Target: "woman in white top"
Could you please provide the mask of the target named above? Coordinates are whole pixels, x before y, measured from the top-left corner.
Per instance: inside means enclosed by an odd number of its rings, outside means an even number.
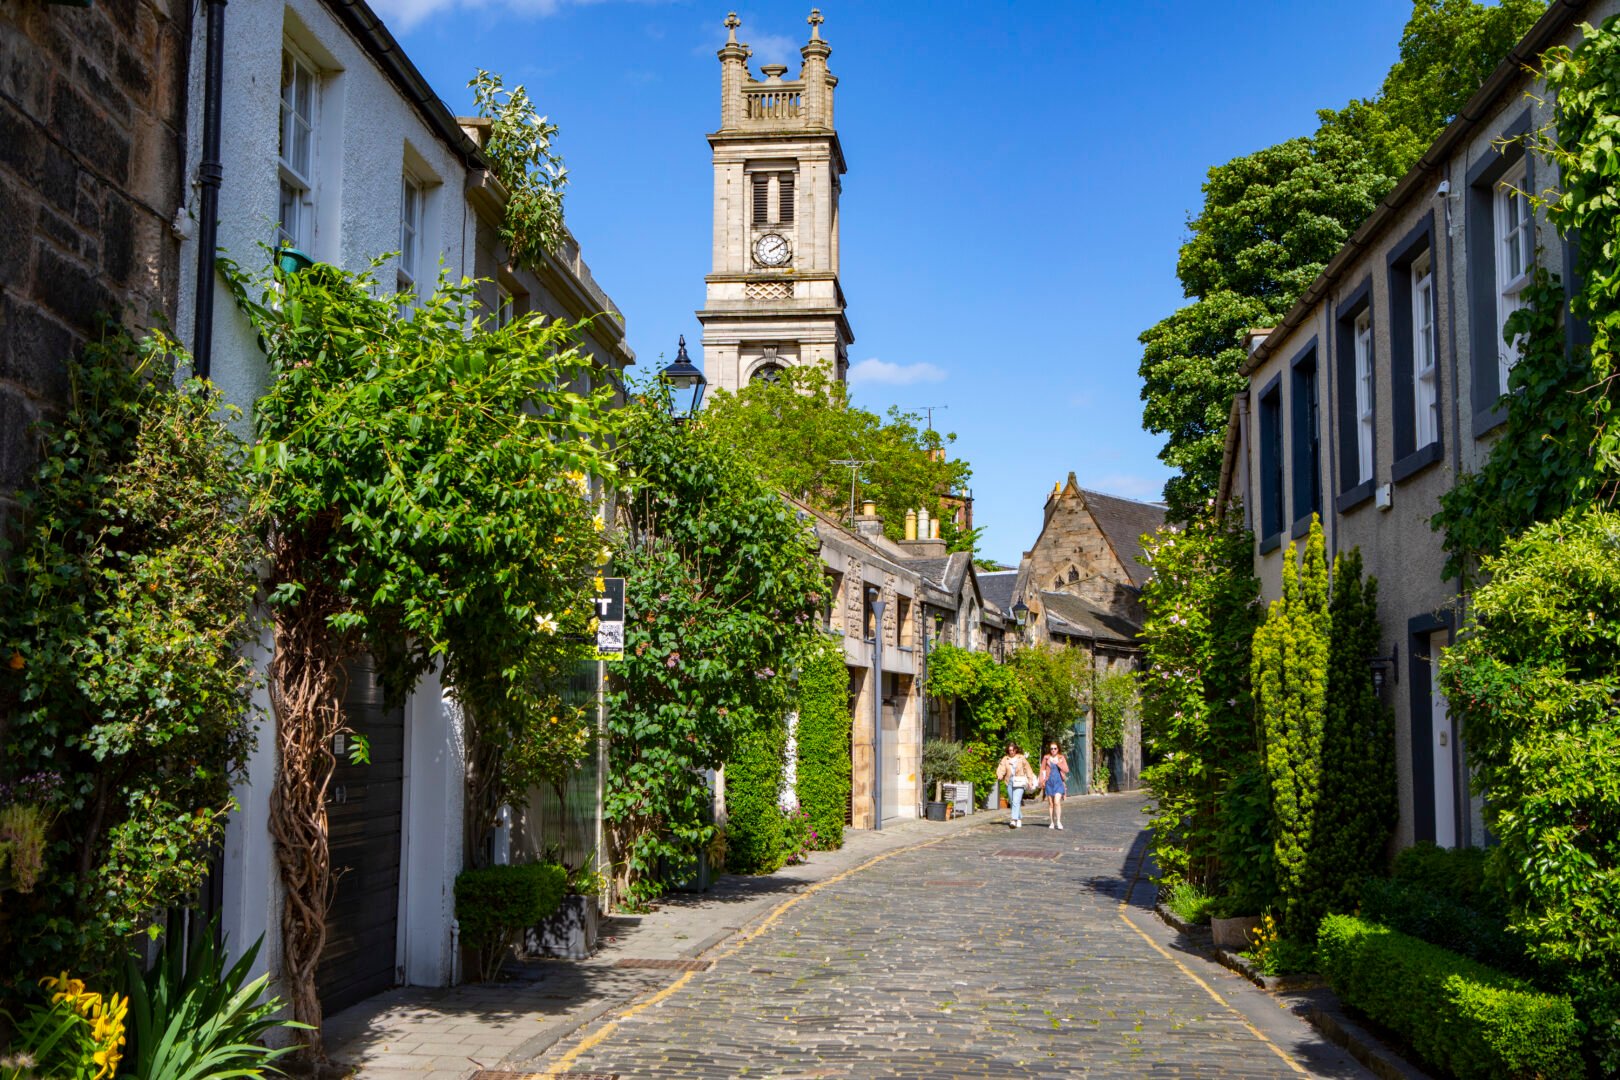
[[[1015,742],[1009,742],[1006,755],[998,763],[996,774],[997,781],[1007,785],[1011,815],[1009,822],[1009,828],[1021,828],[1021,814],[1022,802],[1025,791],[1035,787],[1035,774],[1027,758]]]

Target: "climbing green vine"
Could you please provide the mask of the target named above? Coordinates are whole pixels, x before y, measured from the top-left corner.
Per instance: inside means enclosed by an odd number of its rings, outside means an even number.
[[[0,911],[0,954],[9,958],[0,983],[23,982],[69,967],[89,975],[121,966],[134,938],[169,906],[185,904],[202,881],[233,804],[231,788],[252,748],[248,694],[253,674],[241,650],[256,632],[251,619],[259,551],[242,446],[227,424],[235,416],[205,381],[176,382],[191,360],[161,334],[137,343],[116,333],[66,364],[71,393],[67,414],[43,428],[41,462],[22,501],[21,528],[0,587],[0,716],[5,718],[0,790],[0,840],[8,842],[12,862]]]

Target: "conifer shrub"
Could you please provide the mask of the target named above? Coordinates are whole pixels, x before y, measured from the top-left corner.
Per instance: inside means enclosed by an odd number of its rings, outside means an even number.
[[[848,675],[839,641],[828,639],[816,642],[801,661],[797,698],[798,718],[795,735],[797,749],[796,792],[799,805],[808,815],[808,827],[815,837],[813,846],[821,850],[835,850],[842,846],[844,825],[851,798],[851,722],[848,700]]]
[[[1302,557],[1296,560],[1294,544],[1290,544],[1283,562],[1282,595],[1270,605],[1267,619],[1254,634],[1252,664],[1256,711],[1262,737],[1262,756],[1270,799],[1273,854],[1285,933],[1296,939],[1309,939],[1320,914],[1313,850],[1317,843],[1321,801],[1323,744],[1327,695],[1331,620],[1323,531],[1314,516]]]

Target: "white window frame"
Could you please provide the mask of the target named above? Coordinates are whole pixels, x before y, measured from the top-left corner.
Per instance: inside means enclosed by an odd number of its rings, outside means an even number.
[[[494,316],[495,329],[500,330],[510,325],[514,319],[514,298],[513,293],[503,286],[497,283],[496,290],[496,306]]]
[[[400,214],[400,252],[397,271],[399,291],[416,296],[416,283],[420,280],[427,195],[427,186],[407,171],[402,174]]]
[[[284,42],[278,108],[278,174],[277,244],[310,252],[314,245],[315,231],[316,164],[321,84],[319,68],[288,43]],[[298,135],[303,135],[302,154],[298,145]],[[290,69],[291,79],[285,82]]]
[[[1504,341],[1503,332],[1507,319],[1524,305],[1522,292],[1531,279],[1534,266],[1534,218],[1526,192],[1528,171],[1526,161],[1520,160],[1494,186],[1493,205],[1495,248],[1496,320],[1501,392],[1507,392],[1509,373],[1520,357],[1522,341]]]
[[[1421,449],[1439,440],[1437,343],[1435,331],[1435,290],[1431,254],[1426,252],[1414,262],[1411,269],[1412,309],[1414,432],[1414,448]]]
[[[1371,313],[1364,310],[1354,323],[1355,397],[1358,466],[1357,471],[1357,484],[1365,483],[1373,479],[1374,459],[1374,364]]]

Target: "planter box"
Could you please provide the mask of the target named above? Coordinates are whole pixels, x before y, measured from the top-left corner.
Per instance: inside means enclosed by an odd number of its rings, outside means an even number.
[[[1248,932],[1259,928],[1261,920],[1259,916],[1241,916],[1228,918],[1211,918],[1212,943],[1215,947],[1239,951],[1247,949],[1251,943]]]
[[[946,815],[947,803],[941,802],[930,801],[925,804],[925,816],[927,820],[934,821],[942,821],[946,820]]]
[[[577,960],[587,959],[594,951],[597,943],[600,921],[599,901],[596,896],[566,895],[558,911],[525,932],[525,951],[528,955]]]

